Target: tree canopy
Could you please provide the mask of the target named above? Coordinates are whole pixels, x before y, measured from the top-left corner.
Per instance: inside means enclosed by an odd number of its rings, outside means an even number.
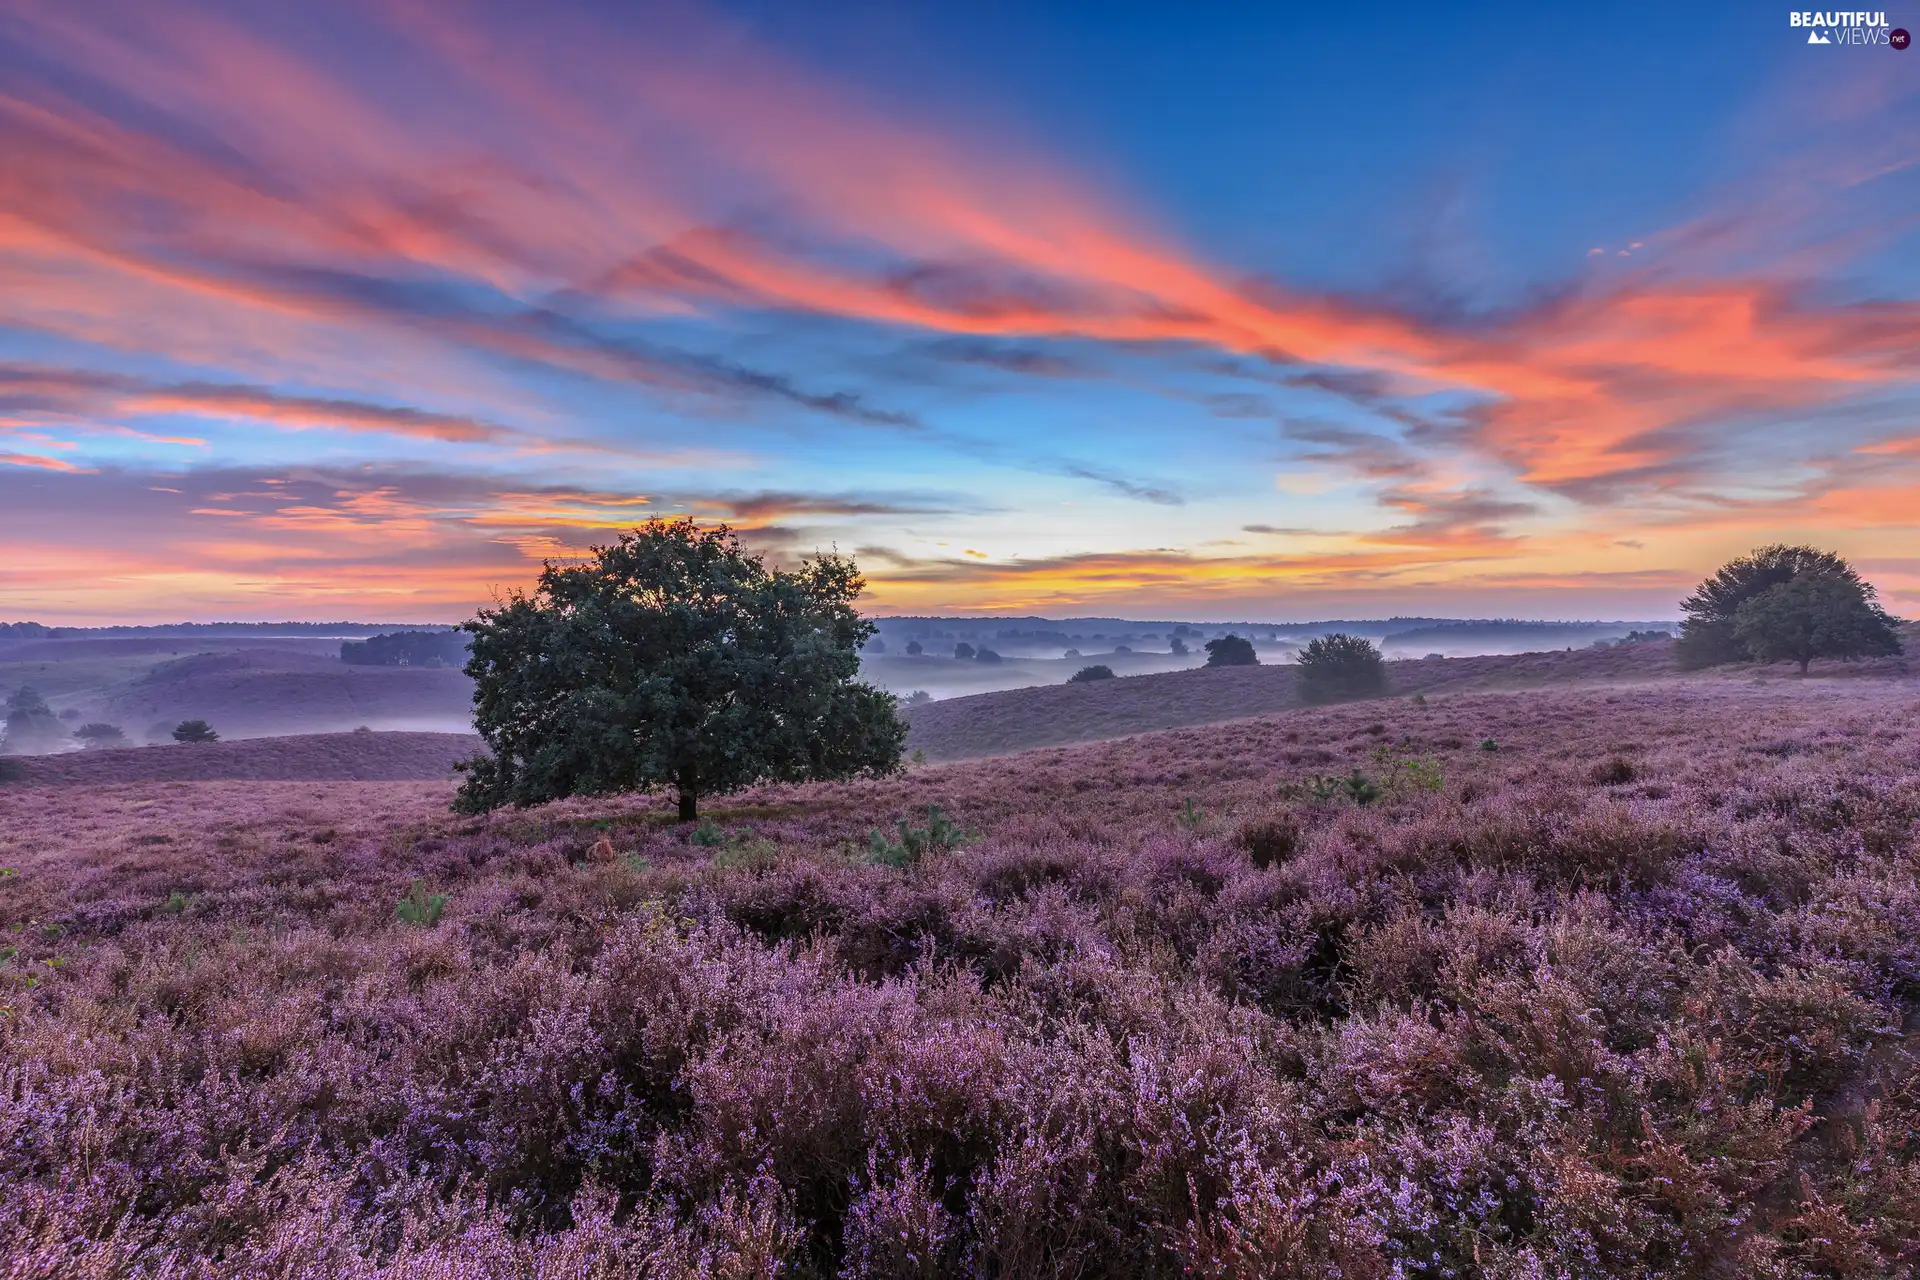
[[[459,630],[443,631],[407,631],[376,635],[364,641],[346,641],[341,644],[341,660],[348,664],[367,665],[429,667],[458,667],[465,662],[468,638]]]
[[[1693,669],[1750,659],[1750,652],[1734,633],[1739,607],[1750,599],[1805,572],[1829,573],[1859,581],[1853,570],[1840,556],[1811,547],[1773,544],[1729,561],[1707,579],[1680,605],[1684,616],[1676,649],[1677,662],[1684,668]]]
[[[1795,661],[1803,675],[1814,657],[1850,659],[1901,653],[1901,645],[1889,619],[1873,602],[1864,584],[1827,573],[1805,573],[1773,586],[1741,604],[1735,615],[1734,637],[1760,663]]]
[[[1087,683],[1116,678],[1112,668],[1104,664],[1092,664],[1082,668],[1069,678],[1069,683]]]
[[[119,726],[103,722],[91,722],[83,725],[73,733],[73,737],[89,748],[103,748],[125,745],[126,735]]]
[[[1384,661],[1378,647],[1364,638],[1341,633],[1332,633],[1312,639],[1300,652],[1298,661],[1302,694],[1309,701],[1329,701],[1370,696],[1384,691],[1386,681]]]
[[[1735,661],[1797,661],[1803,674],[1812,658],[1853,658],[1900,653],[1900,644],[1891,620],[1876,602],[1876,593],[1841,556],[1814,547],[1775,545],[1759,548],[1724,565],[1681,604],[1685,617],[1676,650],[1680,666],[1691,669]]]
[[[173,729],[171,735],[176,742],[185,743],[210,743],[218,740],[219,735],[206,720],[192,719],[181,722]]]
[[[576,566],[545,565],[533,596],[518,593],[464,625],[474,635],[466,671],[475,681],[476,725],[492,753],[468,762],[456,807],[471,812],[568,796],[673,787],[683,821],[696,820],[698,799],[764,781],[839,778],[897,771],[906,730],[891,695],[857,680],[860,646],[875,630],[852,606],[865,586],[852,560],[823,553],[791,572],[770,569],[723,524],[704,528],[687,518],[650,521]]]
[[[4,741],[0,743],[6,751],[18,754],[28,754],[58,750],[67,745],[67,730],[34,687],[23,685],[10,696],[6,705]]]
[[[1206,665],[1214,667],[1226,666],[1258,665],[1257,653],[1250,641],[1236,635],[1229,634],[1206,643],[1207,660]]]

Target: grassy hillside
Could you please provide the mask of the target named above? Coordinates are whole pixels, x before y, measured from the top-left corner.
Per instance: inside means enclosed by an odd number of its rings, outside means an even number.
[[[948,760],[1101,739],[1264,714],[1301,706],[1295,666],[1264,665],[1251,667],[1206,668],[1073,685],[1066,684],[957,698],[909,708],[910,746],[934,760]],[[1658,643],[1592,650],[1390,663],[1388,697],[1441,689],[1521,688],[1579,681],[1650,679],[1672,674],[1672,644]]]
[[[351,732],[88,751],[20,758],[12,762],[17,785],[93,787],[155,781],[262,780],[301,781],[358,780],[436,780],[451,777],[453,762],[477,754],[484,745],[476,735],[429,733]]]
[[[0,1229],[15,1275],[596,1276],[1886,1276],[1920,1257],[1920,1056],[1914,1052],[1920,916],[1920,684],[1887,676],[1840,681],[1680,681],[1377,701],[925,768],[886,781],[762,789],[731,798],[702,832],[674,824],[669,801],[574,802],[475,820],[448,814],[449,782],[215,782],[8,789],[0,814]]]

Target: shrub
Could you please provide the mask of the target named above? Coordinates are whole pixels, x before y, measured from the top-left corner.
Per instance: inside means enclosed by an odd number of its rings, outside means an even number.
[[[929,854],[949,852],[960,847],[966,841],[963,829],[948,818],[938,805],[928,805],[925,825],[916,827],[904,818],[897,821],[898,839],[890,839],[878,830],[868,833],[868,860],[880,865],[903,867],[915,865]]]
[[[1500,748],[1498,742],[1494,739],[1490,737],[1482,740],[1479,744],[1479,749],[1485,752],[1498,752]]]
[[[1102,680],[1115,679],[1115,674],[1110,667],[1104,664],[1094,664],[1082,668],[1069,678],[1068,683],[1089,683]]]
[[[683,518],[651,521],[576,566],[545,565],[533,597],[518,594],[471,620],[475,723],[491,753],[466,762],[456,806],[470,813],[573,796],[673,787],[682,821],[694,821],[700,796],[727,793],[759,781],[843,778],[897,771],[906,730],[891,696],[859,680],[859,647],[876,629],[853,608],[865,585],[852,561],[825,553],[790,571],[768,569],[724,524],[704,529]]]
[[[975,652],[974,660],[983,663],[998,663],[1002,661],[1001,655],[989,648],[983,646]]]
[[[400,900],[395,910],[396,917],[406,924],[422,927],[432,927],[438,924],[450,895],[443,893],[429,893],[423,880],[416,879],[412,883],[408,894]]]
[[[1310,702],[1323,702],[1374,695],[1384,690],[1386,682],[1385,664],[1379,650],[1367,639],[1340,633],[1313,638],[1301,651],[1298,660],[1300,683],[1303,697]]]
[[[1257,653],[1250,641],[1232,634],[1206,642],[1205,649],[1208,655],[1206,665],[1210,667],[1258,665]]]
[[[1637,775],[1635,768],[1625,757],[1617,755],[1606,761],[1596,765],[1590,773],[1590,780],[1598,785],[1622,785],[1632,782]]]
[[[198,744],[218,741],[219,735],[208,722],[198,719],[181,721],[170,733],[173,740],[180,743]]]
[[[910,656],[920,656],[924,651],[923,647],[919,641],[915,640],[909,640],[905,647],[906,654]]]
[[[1242,825],[1236,835],[1236,842],[1245,850],[1256,867],[1264,868],[1286,862],[1300,851],[1304,839],[1299,823],[1289,814],[1255,820]]]
[[[973,660],[977,652],[971,644],[964,642],[959,642],[955,644],[953,656],[958,660]]]

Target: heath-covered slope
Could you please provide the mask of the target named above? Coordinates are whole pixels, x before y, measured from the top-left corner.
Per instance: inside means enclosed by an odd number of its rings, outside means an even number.
[[[0,810],[0,1243],[9,1276],[523,1280],[530,1276],[1079,1277],[1083,1280],[1340,1276],[1877,1278],[1910,1274],[1920,1250],[1920,1062],[1911,1043],[1920,984],[1920,685],[1900,680],[1693,682],[1378,701],[925,768],[871,782],[762,789],[715,804],[710,827],[675,824],[670,801],[622,799],[471,818],[448,813],[449,782],[217,782],[8,789]]]
[[[970,758],[1225,721],[1302,707],[1297,668],[1291,665],[1211,668],[1023,689],[961,697],[908,708],[909,748],[934,761]],[[1708,684],[1756,680],[1767,683],[1792,679],[1791,664],[1767,669],[1740,666],[1690,674],[1677,671],[1671,641],[1593,649],[1390,662],[1385,697],[1506,690],[1570,688],[1586,684],[1628,686],[1644,682],[1681,679]],[[1814,680],[1874,679],[1904,674],[1908,660],[1899,658],[1854,664],[1815,663]]]
[[[228,737],[350,730],[363,725],[389,729],[459,731],[471,726],[472,682],[459,670],[348,665],[334,656],[277,649],[249,649],[220,653],[204,653],[166,662],[112,691],[98,715],[138,737],[152,726],[189,718],[206,719]]]
[[[269,780],[280,781],[379,780],[443,780],[453,776],[453,762],[478,754],[484,747],[478,735],[371,731],[289,736],[73,752],[57,755],[12,758],[7,764],[17,786],[102,786],[151,781]]]

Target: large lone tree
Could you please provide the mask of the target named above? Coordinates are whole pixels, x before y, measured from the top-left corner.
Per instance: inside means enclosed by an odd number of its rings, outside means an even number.
[[[1839,555],[1809,546],[1765,545],[1724,565],[1681,604],[1684,617],[1676,655],[1683,669],[1750,660],[1799,662],[1803,674],[1813,657],[1852,658],[1901,652],[1891,619],[1878,607],[1875,590]]]
[[[791,572],[770,569],[723,524],[704,528],[684,519],[652,521],[575,566],[546,565],[532,597],[518,593],[464,625],[474,635],[466,671],[475,681],[476,724],[492,753],[467,762],[456,808],[472,812],[580,795],[673,787],[683,822],[697,819],[699,799],[764,781],[843,778],[898,770],[906,731],[890,695],[858,680],[860,646],[876,629],[853,609],[864,584],[852,560],[823,553]]]
[[[1874,601],[1871,586],[1828,573],[1804,573],[1746,600],[1736,612],[1734,635],[1754,659],[1764,664],[1794,660],[1803,676],[1814,658],[1850,659],[1900,654],[1902,647],[1891,621]]]

